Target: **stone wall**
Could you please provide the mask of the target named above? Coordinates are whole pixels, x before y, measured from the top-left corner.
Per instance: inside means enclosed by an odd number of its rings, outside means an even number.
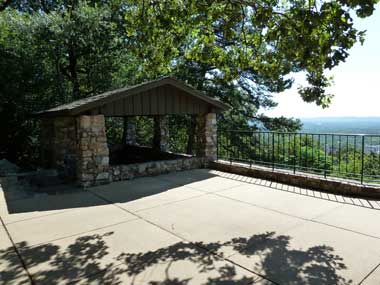
[[[153,147],[162,151],[168,151],[169,149],[169,120],[167,116],[154,116],[154,130],[153,143]]]
[[[279,171],[273,171],[269,168],[261,167],[251,167],[247,164],[223,161],[217,161],[215,162],[210,162],[209,167],[213,169],[236,174],[258,178],[299,187],[338,194],[371,198],[380,198],[380,187],[371,186],[358,184],[357,182],[349,181],[341,179],[324,178],[323,176],[297,173],[296,174],[278,170]]]
[[[91,186],[108,183],[110,182],[109,167],[109,150],[107,145],[107,141],[105,129],[105,121],[103,115],[98,115],[94,116],[81,116],[77,117],[77,150],[78,154],[77,169],[77,180],[81,186]]]
[[[41,138],[40,142],[41,146],[41,163],[44,168],[53,168],[57,169],[59,175],[69,181],[75,180],[76,176],[77,149],[76,134],[76,122],[74,117],[58,117],[54,118],[46,118],[41,121]]]
[[[139,163],[126,165],[110,165],[110,174],[113,181],[127,180],[139,177],[149,176],[153,176],[171,172],[186,170],[201,168],[205,168],[206,159],[198,157],[191,157],[187,158],[184,158],[172,160],[159,161],[155,161],[143,163]]]
[[[196,140],[196,152],[197,156],[205,157],[209,160],[212,161],[217,159],[217,128],[216,113],[208,113],[204,114],[197,115]]]
[[[217,155],[216,150],[217,131],[216,126],[216,114],[212,113],[198,115],[197,124],[198,122],[196,140],[198,145],[197,150],[198,157],[180,159],[165,161],[150,162],[137,164],[115,166],[109,167],[109,152],[106,135],[104,115],[69,117],[60,117],[44,120],[42,128],[43,132],[41,136],[42,140],[42,155],[45,166],[57,169],[60,175],[70,180],[76,180],[80,185],[85,187],[108,183],[113,180],[115,181],[150,175],[155,175],[175,171],[205,167],[208,161],[215,160]],[[156,116],[155,120],[156,132],[155,139],[156,147],[163,151],[168,151],[169,135],[168,117],[164,116]]]

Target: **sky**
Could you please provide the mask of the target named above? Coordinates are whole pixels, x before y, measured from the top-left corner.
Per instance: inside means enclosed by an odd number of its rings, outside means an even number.
[[[304,75],[296,73],[295,82],[292,88],[282,93],[274,94],[274,100],[280,104],[277,107],[264,113],[270,116],[282,116],[298,118],[311,117],[331,117],[352,116],[356,117],[369,116],[375,116],[380,117],[380,4],[378,4],[374,13],[371,17],[364,19],[354,18],[355,28],[362,30],[367,30],[364,44],[356,43],[354,47],[349,51],[350,55],[345,61],[328,73],[334,76],[334,85],[328,89],[328,93],[335,94],[329,108],[323,109],[317,106],[313,103],[304,103],[297,92],[297,86],[304,84]]]

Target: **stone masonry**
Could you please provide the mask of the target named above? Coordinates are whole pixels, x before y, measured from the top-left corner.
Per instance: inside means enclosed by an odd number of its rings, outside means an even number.
[[[307,173],[294,173],[283,171],[274,171],[270,168],[256,166],[252,166],[242,163],[218,160],[208,164],[209,168],[221,171],[267,180],[288,185],[330,193],[367,198],[372,198],[379,199],[380,195],[380,188],[376,186],[364,185],[352,181],[348,181],[344,179],[335,179]]]
[[[197,124],[196,131],[197,135],[196,140],[197,144],[196,148],[196,152],[197,156],[207,157],[207,160],[212,161],[217,159],[217,130],[216,113],[208,113],[204,114],[197,115]]]
[[[56,117],[54,118],[45,118],[41,123],[41,131],[42,129],[41,138],[41,163],[43,167],[57,169],[59,175],[67,181],[73,181],[76,177],[77,145],[76,140],[76,122],[74,117]]]
[[[76,180],[80,185],[85,187],[108,183],[114,180],[121,180],[148,175],[152,175],[185,169],[191,169],[197,167],[203,167],[209,161],[217,160],[217,136],[216,113],[208,113],[197,116],[196,138],[197,146],[196,150],[197,158],[188,158],[181,160],[161,162],[153,162],[137,165],[114,167],[110,167],[109,162],[109,150],[107,145],[107,141],[105,127],[105,120],[103,115],[99,115],[71,117],[58,117],[51,119],[45,119],[42,128],[43,132],[41,136],[42,156],[45,167],[49,167],[56,168],[61,176],[72,181]],[[168,117],[164,116],[155,116],[155,125],[154,146],[163,151],[167,151],[169,139]]]
[[[103,115],[97,115],[95,116],[81,116],[77,117],[77,144],[78,150],[77,173],[77,177],[78,181],[81,186],[91,186],[108,183],[110,182],[109,167],[109,150],[107,145],[107,141],[105,129],[105,121]]]
[[[169,149],[169,120],[167,116],[154,116],[154,130],[153,143],[153,147],[162,151],[168,151]]]
[[[109,182],[110,178],[109,171],[109,153],[105,130],[105,122],[103,114],[95,116],[63,117],[47,118],[42,121],[41,146],[41,153],[42,165],[47,168],[55,168],[60,176],[67,181],[71,182],[76,181],[82,186],[91,186]]]
[[[206,159],[201,157],[186,157],[172,160],[154,161],[149,162],[132,164],[124,165],[110,165],[110,174],[112,177],[112,181],[130,180],[138,177],[153,176],[173,172],[194,169],[200,168],[204,168]]]

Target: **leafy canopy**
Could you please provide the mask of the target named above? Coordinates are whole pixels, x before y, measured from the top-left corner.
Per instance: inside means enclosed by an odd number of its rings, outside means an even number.
[[[263,114],[263,110],[277,106],[271,95],[289,88],[293,85],[292,74],[299,72],[306,72],[308,85],[300,88],[299,93],[306,102],[313,102],[324,107],[330,103],[331,95],[326,93],[326,89],[331,83],[331,79],[326,77],[325,71],[335,67],[347,58],[349,49],[357,42],[364,40],[364,32],[354,29],[352,16],[353,12],[359,17],[366,17],[371,15],[378,0],[339,0],[325,1],[307,0],[206,0],[202,1],[184,0],[29,0],[0,0],[0,121],[5,123],[0,125],[0,157],[4,156],[13,161],[28,161],[38,141],[38,124],[29,118],[31,113],[73,100],[93,95],[106,90],[167,75],[175,76],[231,105],[231,109],[223,114],[219,123],[221,127],[237,129],[254,128],[265,128],[271,130],[294,131],[301,127],[300,121],[288,118],[269,118]],[[172,118],[173,130],[189,125],[187,149],[191,149],[194,125],[191,118]]]
[[[358,17],[366,17],[371,15],[378,0],[340,0],[336,1],[296,0],[285,1],[279,0],[219,0],[193,1],[189,0],[147,1],[127,1],[126,26],[129,47],[139,58],[144,59],[142,71],[149,74],[170,73],[182,61],[193,61],[207,66],[207,72],[214,71],[212,76],[229,83],[241,80],[267,92],[280,92],[291,87],[293,80],[288,76],[295,72],[306,72],[308,85],[299,88],[299,93],[306,102],[313,102],[324,107],[328,106],[332,95],[326,93],[326,89],[331,83],[331,79],[325,76],[325,70],[332,69],[347,58],[349,49],[358,41],[364,41],[364,32],[354,28],[351,12],[355,12]]]

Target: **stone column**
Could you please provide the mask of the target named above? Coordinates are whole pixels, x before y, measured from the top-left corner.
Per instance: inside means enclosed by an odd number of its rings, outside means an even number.
[[[39,158],[41,166],[45,168],[55,168],[54,153],[55,151],[53,145],[54,147],[54,118],[44,118],[41,120],[40,127],[40,138],[39,142],[40,150],[40,154]]]
[[[77,147],[78,153],[77,174],[77,178],[80,185],[85,187],[108,183],[110,182],[109,167],[109,150],[107,145],[107,141],[105,129],[105,121],[103,115],[96,115],[92,116],[81,116],[77,117]]]
[[[135,145],[137,144],[136,137],[136,117],[130,116],[128,117],[124,117],[124,127],[123,142],[128,145]]]
[[[196,140],[197,144],[196,151],[197,156],[205,157],[207,160],[212,161],[217,159],[217,132],[216,113],[208,113],[206,114],[199,114],[197,117],[197,124],[196,131],[197,135]]]
[[[154,116],[154,129],[153,144],[153,148],[158,149],[162,151],[168,151],[169,149],[169,120],[167,116]]]
[[[46,118],[41,121],[41,135],[40,139],[41,151],[41,163],[43,167],[50,168],[55,168],[58,172],[59,176],[68,181],[73,181],[76,177],[77,149],[76,134],[76,124],[75,117],[57,117],[53,118]]]

